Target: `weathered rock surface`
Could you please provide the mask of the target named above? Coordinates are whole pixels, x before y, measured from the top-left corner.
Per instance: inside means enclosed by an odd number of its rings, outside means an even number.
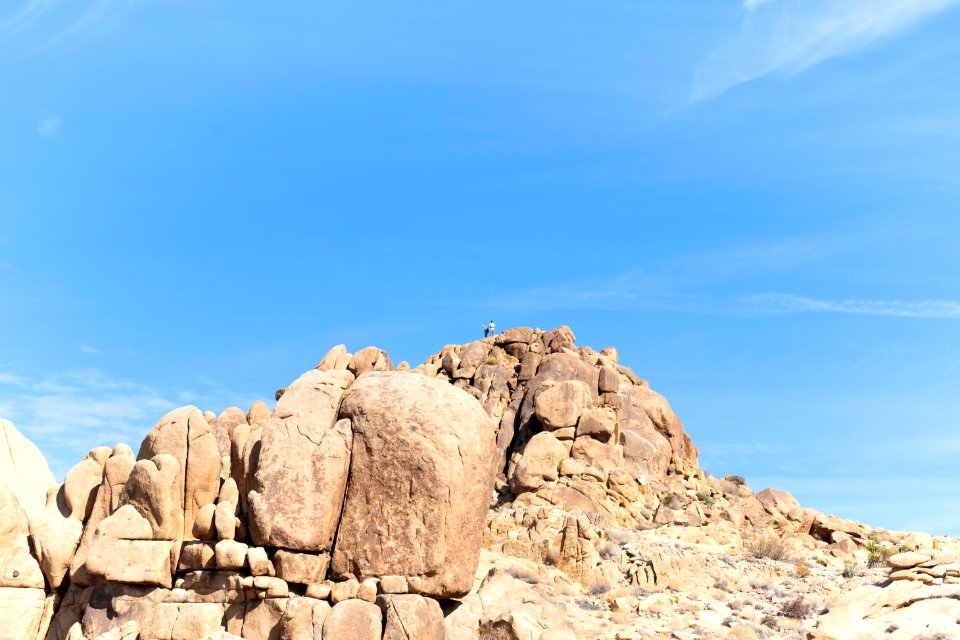
[[[353,382],[353,374],[341,370],[327,371],[312,370],[306,373],[291,385],[277,404],[274,417],[263,426],[258,463],[249,494],[251,529],[256,544],[306,551],[325,551],[330,549],[342,506],[350,464],[350,455],[353,438],[349,421],[336,422],[344,390]]]
[[[43,510],[46,503],[47,490],[56,484],[45,459],[37,447],[20,433],[12,423],[0,418],[0,485],[5,485],[11,489],[16,496],[22,509],[29,514]]]
[[[408,575],[414,592],[441,597],[456,597],[469,591],[477,561],[493,475],[494,427],[474,397],[440,381],[402,372],[373,372],[360,376],[344,397],[341,415],[352,422],[354,438],[349,483],[331,566],[336,578],[351,574],[361,579],[386,575]]]

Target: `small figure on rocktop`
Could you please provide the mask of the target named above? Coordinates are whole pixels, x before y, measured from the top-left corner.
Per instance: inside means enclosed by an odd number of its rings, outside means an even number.
[[[483,325],[484,335],[485,338],[496,334],[495,329],[495,324],[493,320],[490,320],[489,324]]]

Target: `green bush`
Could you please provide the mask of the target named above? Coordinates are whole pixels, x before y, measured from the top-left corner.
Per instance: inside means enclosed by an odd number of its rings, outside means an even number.
[[[725,477],[726,480],[736,485],[740,486],[744,486],[746,483],[745,479],[743,476],[731,474],[727,474]]]
[[[881,544],[871,539],[866,546],[868,554],[868,566],[873,567],[885,565],[887,560],[898,552],[898,548],[891,546]]]
[[[703,492],[699,492],[695,495],[699,501],[711,506],[716,503],[716,499],[711,495]]]

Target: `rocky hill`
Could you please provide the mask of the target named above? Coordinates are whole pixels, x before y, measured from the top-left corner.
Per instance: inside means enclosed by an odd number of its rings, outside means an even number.
[[[960,544],[951,539],[879,530],[801,507],[790,494],[770,488],[754,494],[739,477],[711,478],[699,468],[697,449],[665,399],[619,362],[616,350],[578,347],[568,327],[550,331],[517,328],[465,345],[449,345],[414,369],[372,346],[351,354],[342,344],[278,394],[274,410],[262,403],[212,414],[189,406],[168,413],[147,434],[136,453],[126,444],[96,447],[56,485],[40,452],[7,421],[0,421],[0,640],[193,640],[228,638],[254,640],[708,638],[960,638]]]

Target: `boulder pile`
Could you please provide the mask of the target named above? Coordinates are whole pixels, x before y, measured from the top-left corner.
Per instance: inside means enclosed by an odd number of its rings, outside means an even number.
[[[893,640],[921,638],[960,638],[960,552],[929,549],[918,552],[905,552],[890,557],[887,562],[890,568],[887,582],[880,585],[864,585],[838,598],[827,606],[829,611],[819,618],[816,628],[809,637],[815,640],[839,640],[855,637],[861,638],[884,637]]]
[[[549,639],[595,638],[608,626],[572,625],[564,602],[622,618],[670,610],[672,593],[730,583],[730,555],[745,556],[769,541],[826,568],[866,556],[878,533],[862,525],[802,508],[789,493],[770,489],[754,494],[739,477],[710,478],[699,467],[697,449],[663,396],[618,361],[617,350],[577,347],[569,327],[545,331],[519,327],[464,345],[448,345],[414,369],[372,346],[350,354],[342,344],[330,350],[316,366],[276,393],[276,404],[227,409],[218,415],[188,406],[169,412],[148,432],[137,452],[125,444],[96,447],[56,485],[40,452],[8,422],[0,420],[0,640],[316,640]],[[899,606],[948,596],[919,596],[921,589],[958,589],[957,560],[925,553],[895,556],[894,583],[917,585]],[[891,537],[889,542],[910,550],[933,545],[930,537]],[[844,616],[867,620],[886,605]],[[832,638],[828,619],[817,637]]]
[[[281,394],[273,411],[258,403],[246,413],[230,408],[217,417],[189,406],[168,413],[146,436],[136,456],[128,446],[98,447],[69,471],[62,485],[54,485],[45,464],[18,454],[18,463],[45,470],[41,481],[0,484],[0,585],[0,637],[21,639],[140,638],[144,640],[193,640],[236,636],[251,640],[314,638],[443,638],[445,618],[439,602],[466,595],[473,586],[494,476],[495,432],[487,415],[471,395],[437,379],[387,369],[390,360],[365,353],[340,358],[335,352],[317,368],[302,375]],[[3,436],[19,446],[23,438],[6,422]]]

